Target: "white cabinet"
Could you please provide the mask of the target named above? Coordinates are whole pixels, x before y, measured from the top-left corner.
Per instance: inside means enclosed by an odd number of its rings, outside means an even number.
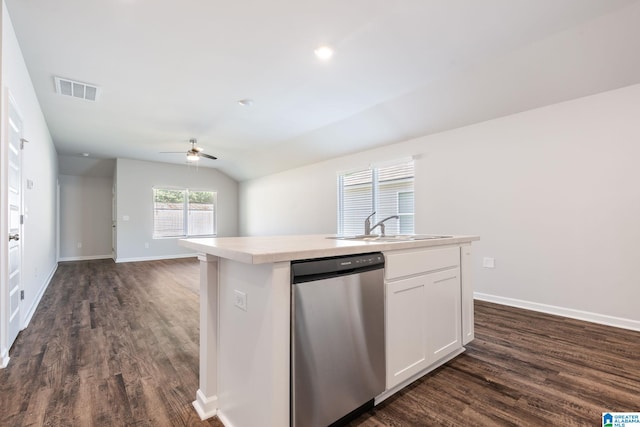
[[[456,268],[425,275],[428,279],[427,285],[426,304],[427,337],[429,358],[430,364],[435,362],[462,347],[461,312],[460,269]]]
[[[460,246],[442,248],[405,251],[395,251],[386,253],[385,277],[386,293],[386,339],[387,385],[388,390],[435,364],[440,360],[462,348],[462,306],[460,256]]]
[[[428,366],[427,341],[427,326],[425,305],[427,282],[426,275],[388,283],[386,284],[386,385],[388,389],[421,371]]]

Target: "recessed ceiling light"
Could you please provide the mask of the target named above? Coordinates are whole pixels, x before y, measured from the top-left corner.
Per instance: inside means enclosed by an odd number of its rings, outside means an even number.
[[[322,45],[315,49],[314,52],[317,57],[322,60],[327,60],[332,57],[332,56],[334,52],[332,48],[326,45]]]
[[[240,106],[248,107],[252,106],[254,102],[252,99],[242,99],[238,101],[238,104],[242,105]]]
[[[88,157],[90,154],[85,152],[80,154],[84,157]]]

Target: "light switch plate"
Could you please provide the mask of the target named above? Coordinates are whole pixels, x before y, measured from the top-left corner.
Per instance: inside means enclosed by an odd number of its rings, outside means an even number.
[[[244,311],[247,311],[247,294],[238,290],[234,290],[234,302],[235,306]]]
[[[484,257],[483,260],[483,264],[482,262],[483,267],[488,268],[495,268],[495,259],[491,257]]]

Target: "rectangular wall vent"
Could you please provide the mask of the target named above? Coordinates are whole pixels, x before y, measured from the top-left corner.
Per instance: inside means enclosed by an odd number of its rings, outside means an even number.
[[[70,96],[91,101],[96,101],[100,93],[100,88],[94,85],[89,84],[62,78],[60,77],[55,77],[56,93],[63,95]]]

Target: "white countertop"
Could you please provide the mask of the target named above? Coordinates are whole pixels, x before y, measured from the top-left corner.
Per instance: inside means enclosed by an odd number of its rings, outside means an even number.
[[[420,248],[458,244],[479,240],[479,236],[469,235],[423,240],[386,242],[378,241],[341,240],[328,238],[335,235],[292,235],[290,236],[267,236],[179,239],[180,245],[199,252],[250,264],[259,264],[346,255],[373,252],[381,252],[393,250]]]

